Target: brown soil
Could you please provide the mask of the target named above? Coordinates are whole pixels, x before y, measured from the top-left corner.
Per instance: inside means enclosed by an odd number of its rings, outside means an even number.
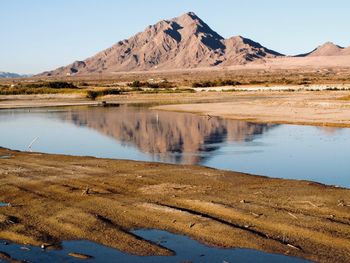
[[[327,186],[311,182],[276,179],[218,170],[195,166],[186,166],[68,156],[18,152],[0,148],[0,156],[10,156],[10,158],[0,158],[0,201],[11,203],[11,207],[0,207],[0,238],[34,245],[58,243],[62,240],[79,239],[86,239],[139,255],[170,255],[171,251],[134,236],[129,230],[136,228],[155,228],[188,235],[206,244],[223,247],[242,247],[302,257],[321,262],[350,262],[350,190]]]

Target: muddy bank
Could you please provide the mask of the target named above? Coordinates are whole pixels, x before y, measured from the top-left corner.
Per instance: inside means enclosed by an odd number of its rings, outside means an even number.
[[[185,166],[79,157],[17,152],[0,148],[0,156],[8,156],[0,159],[0,201],[11,205],[0,208],[0,238],[22,243],[37,245],[45,244],[58,244],[61,240],[86,239],[139,255],[170,255],[171,251],[134,236],[129,230],[137,228],[154,228],[188,235],[206,244],[223,247],[240,247],[257,249],[269,252],[293,255],[324,262],[346,262],[350,260],[350,190],[326,186],[311,182],[276,179],[223,171],[195,166]]]

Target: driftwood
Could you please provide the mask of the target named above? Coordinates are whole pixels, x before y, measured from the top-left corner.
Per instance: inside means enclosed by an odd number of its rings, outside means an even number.
[[[301,249],[291,244],[287,244],[287,246],[297,250],[299,250]]]
[[[288,215],[289,215],[295,219],[297,219],[299,218],[295,215],[289,212],[288,211]]]
[[[82,195],[89,195],[90,189],[87,187],[84,191],[83,189]]]

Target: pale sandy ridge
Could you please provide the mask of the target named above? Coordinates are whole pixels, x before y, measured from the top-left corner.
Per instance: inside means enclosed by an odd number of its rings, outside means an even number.
[[[289,93],[285,94],[275,93],[269,95],[265,94],[252,96],[245,99],[234,98],[229,102],[190,104],[166,105],[153,107],[153,109],[162,110],[197,113],[212,116],[218,116],[233,119],[269,123],[283,123],[324,126],[345,127],[350,127],[350,100],[341,99],[341,95],[349,94],[347,92],[343,93],[317,92],[299,92],[295,94]]]

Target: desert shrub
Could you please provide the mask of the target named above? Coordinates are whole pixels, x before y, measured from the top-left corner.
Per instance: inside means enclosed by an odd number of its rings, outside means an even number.
[[[145,87],[148,87],[154,89],[169,89],[174,88],[174,85],[172,83],[166,82],[161,82],[159,83],[147,83],[149,84]]]
[[[250,85],[259,85],[266,84],[269,82],[262,80],[263,81],[257,80],[252,80],[247,83]]]
[[[195,88],[213,87],[226,86],[232,86],[241,85],[241,83],[237,81],[231,80],[216,80],[214,81],[208,81],[196,82],[192,83],[192,87]]]
[[[49,88],[54,89],[77,89],[78,87],[71,83],[63,82],[48,82],[50,83],[46,83],[48,84],[43,86]]]
[[[75,92],[75,88],[74,90],[70,89],[65,89],[64,91],[58,90],[60,89],[41,88],[32,88],[14,87],[2,87],[4,88],[0,88],[0,95],[24,95],[43,94],[49,94],[66,93]]]
[[[99,95],[98,91],[92,90],[88,90],[86,96],[86,98],[93,100],[95,100]]]
[[[82,87],[86,87],[89,86],[89,83],[84,82],[80,82],[75,85]]]
[[[133,83],[128,83],[127,85],[132,88],[139,88],[143,86],[142,84],[143,83],[137,80],[135,81],[131,82]]]
[[[4,86],[4,85],[0,87],[0,95],[20,95],[41,94],[54,94],[59,93],[74,92],[74,91],[79,88],[71,83],[63,82],[42,82],[40,83],[21,83],[14,85],[8,86]]]
[[[196,90],[189,88],[185,88],[187,89],[181,89],[182,93],[183,92],[195,93],[196,91]],[[179,90],[178,88],[177,90]]]
[[[167,93],[192,93],[196,92],[195,90],[190,88],[185,89],[181,89],[177,88],[175,89],[159,89],[145,90],[140,93],[145,94],[150,94]]]
[[[234,89],[225,89],[227,90],[222,90],[222,92],[238,92],[242,90]]]
[[[339,91],[343,90],[347,90],[344,88],[332,87],[328,87],[324,90],[331,91],[338,91],[341,90]]]
[[[167,89],[174,88],[174,85],[171,83],[167,81],[150,83],[151,82],[143,82],[137,80],[127,84],[128,86],[132,88],[136,88],[140,89],[143,88],[160,89]]]
[[[36,88],[40,88],[57,89],[78,89],[78,87],[71,83],[59,81],[55,81],[57,82],[50,82],[32,83],[22,83],[15,86],[15,87],[32,89]]]
[[[281,91],[288,92],[295,92],[296,90],[292,88],[287,88],[289,89],[284,89]]]
[[[118,95],[122,93],[122,91],[118,89],[103,89],[99,90],[88,90],[86,96],[88,98],[94,100],[98,97],[102,96],[111,95]]]

